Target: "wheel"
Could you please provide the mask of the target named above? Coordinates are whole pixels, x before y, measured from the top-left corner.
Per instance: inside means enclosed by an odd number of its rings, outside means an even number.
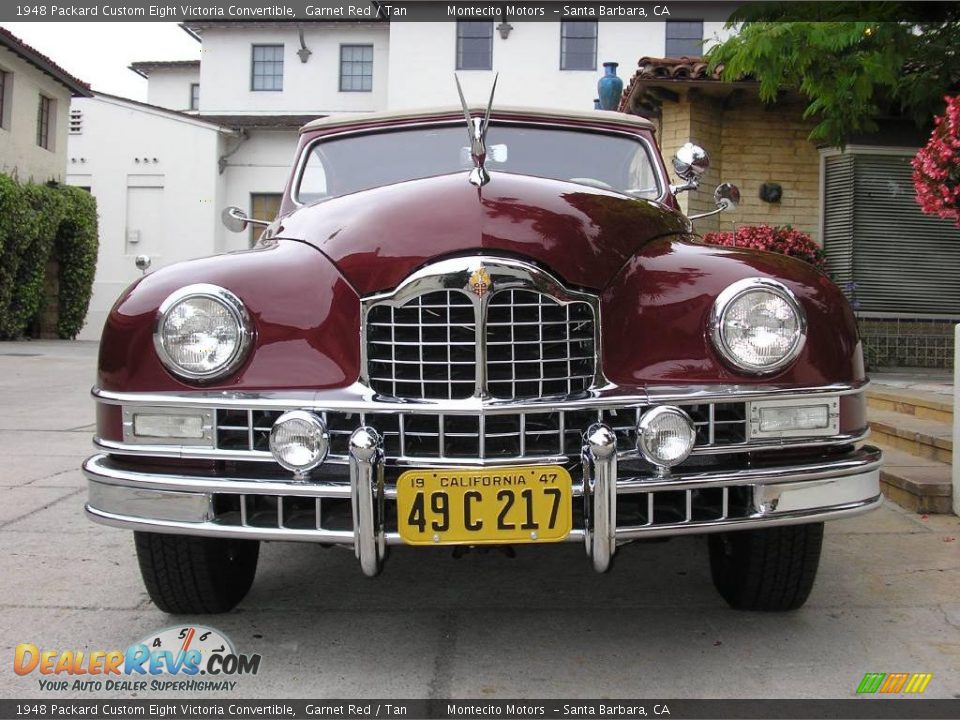
[[[172,614],[200,614],[225,612],[233,608],[245,597],[253,582],[258,561],[259,541],[227,538],[214,538],[135,532],[135,543],[141,575],[151,600],[162,611]]]
[[[713,583],[721,595],[735,610],[784,611],[800,608],[808,598],[815,580],[821,552],[824,524],[816,523],[717,534],[709,536],[709,552]]]

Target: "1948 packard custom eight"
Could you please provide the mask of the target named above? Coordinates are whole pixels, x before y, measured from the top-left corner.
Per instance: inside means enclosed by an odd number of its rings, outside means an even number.
[[[144,276],[119,298],[103,331],[96,388],[98,453],[83,464],[89,483],[88,515],[95,521],[133,530],[144,583],[157,607],[172,613],[226,611],[241,600],[253,582],[260,540],[315,542],[353,547],[364,574],[377,575],[391,545],[425,546],[579,542],[597,571],[606,571],[622,543],[659,536],[706,534],[715,586],[735,609],[788,610],[804,604],[819,562],[824,520],[852,515],[878,506],[880,451],[862,443],[867,433],[863,392],[866,380],[854,316],[840,291],[813,267],[782,255],[702,245],[674,196],[696,186],[707,160],[701,149],[686,145],[673,161],[685,184],[671,187],[648,121],[614,112],[570,113],[466,107],[459,109],[319,120],[305,126],[279,215],[252,250],[181,263]],[[232,207],[223,218],[235,230],[254,222]],[[735,187],[718,187],[718,210],[736,202]]]

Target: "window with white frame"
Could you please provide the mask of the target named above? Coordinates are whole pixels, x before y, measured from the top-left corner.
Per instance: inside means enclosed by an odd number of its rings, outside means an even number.
[[[596,21],[561,21],[561,49],[560,70],[596,70],[596,63],[598,28]]]
[[[191,83],[190,88],[190,95],[189,110],[199,110],[199,101],[200,87],[199,83]]]
[[[283,61],[284,45],[252,45],[251,91],[283,91],[283,86],[284,59]]]
[[[493,34],[493,21],[457,21],[456,70],[492,70]]]
[[[373,45],[341,45],[340,60],[340,92],[372,92],[373,62]]]
[[[665,55],[672,58],[683,57],[700,57],[703,53],[703,21],[666,21],[666,40]]]

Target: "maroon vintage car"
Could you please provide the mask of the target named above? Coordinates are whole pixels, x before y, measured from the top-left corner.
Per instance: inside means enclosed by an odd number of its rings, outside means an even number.
[[[688,143],[672,163],[684,184],[671,186],[648,120],[611,112],[573,113],[481,108],[461,109],[319,120],[305,126],[280,213],[253,249],[174,265],[144,276],[119,298],[104,328],[96,388],[98,453],[86,461],[90,519],[134,531],[142,577],[156,606],[170,613],[223,612],[241,601],[254,579],[260,541],[302,541],[352,547],[364,574],[377,575],[391,545],[426,546],[580,542],[596,571],[607,571],[619,545],[633,540],[684,534],[707,534],[714,583],[735,609],[786,610],[803,605],[815,580],[825,520],[852,515],[878,506],[880,451],[866,445],[865,377],[855,318],[837,286],[810,265],[777,254],[703,246],[674,196],[695,186],[707,163],[703,151]],[[718,211],[736,202],[736,188],[724,184],[717,191]],[[233,207],[223,217],[234,230],[253,222]]]

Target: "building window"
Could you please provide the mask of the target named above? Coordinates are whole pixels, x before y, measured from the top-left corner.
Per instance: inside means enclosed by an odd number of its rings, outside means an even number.
[[[0,70],[0,127],[4,128],[8,128],[7,117],[7,90],[9,86],[9,73]]]
[[[252,73],[251,90],[256,91],[283,91],[283,68],[284,64],[283,57],[284,45],[253,45],[252,50]]]
[[[251,206],[250,217],[256,219],[272,222],[276,218],[279,213],[282,198],[282,194],[274,193],[255,193],[250,195],[251,201]],[[253,246],[259,238],[263,230],[262,226],[250,225],[250,245]]]
[[[199,101],[200,87],[199,83],[191,83],[190,88],[190,97],[189,110],[199,110]],[[282,78],[281,83],[282,85]]]
[[[81,135],[82,131],[83,119],[82,110],[74,108],[70,108],[69,127],[69,134],[74,135]]]
[[[481,21],[457,21],[456,70],[492,70],[493,34],[493,22]]]
[[[40,95],[39,102],[37,120],[37,145],[48,150],[52,150],[51,135],[52,108],[54,103],[52,99]]]
[[[561,21],[561,51],[560,70],[596,70],[597,37],[598,33],[597,22]]]
[[[372,91],[373,63],[373,45],[341,45],[340,62],[340,92],[367,92]]]
[[[703,21],[666,21],[666,42],[665,53],[666,57],[674,58],[687,56],[692,57],[701,57],[703,52]]]

